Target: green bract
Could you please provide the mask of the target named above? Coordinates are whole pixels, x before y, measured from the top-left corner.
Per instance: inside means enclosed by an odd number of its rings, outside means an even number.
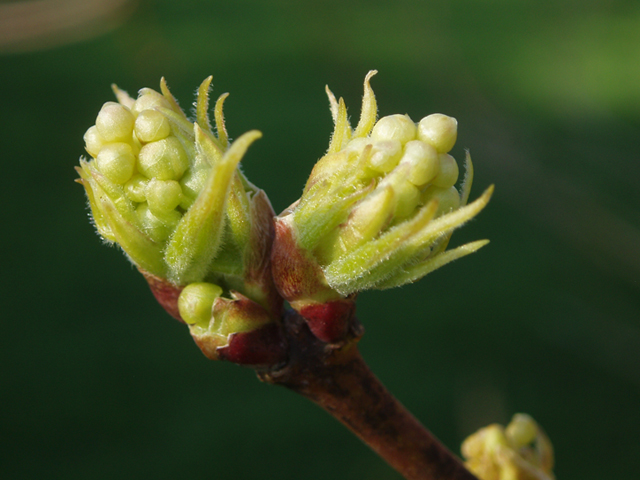
[[[458,180],[458,165],[449,152],[455,143],[457,134],[456,119],[440,114],[429,115],[416,124],[406,115],[390,115],[376,121],[377,105],[369,80],[377,72],[373,71],[366,76],[361,118],[354,130],[348,123],[346,105],[327,89],[335,127],[327,154],[318,161],[311,174],[300,200],[277,219],[291,230],[297,244],[321,268],[326,285],[344,297],[365,289],[385,289],[412,282],[450,261],[473,252],[486,244],[486,240],[474,242],[445,252],[452,231],[476,215],[488,202],[492,192],[492,186],[476,201],[467,205],[473,173],[470,155],[466,156],[466,173],[460,191],[454,186]]]

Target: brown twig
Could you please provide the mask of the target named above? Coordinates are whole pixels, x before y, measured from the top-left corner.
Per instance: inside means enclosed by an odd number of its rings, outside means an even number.
[[[345,425],[408,480],[478,480],[462,464],[460,460],[444,446],[402,405],[392,395],[373,374],[363,360],[356,345],[364,330],[354,318],[348,339],[338,344],[327,344],[316,339],[308,328],[304,320],[295,312],[289,312],[285,319],[285,330],[289,338],[290,354],[286,367],[258,374],[263,381],[284,386],[308,398],[320,406]]]

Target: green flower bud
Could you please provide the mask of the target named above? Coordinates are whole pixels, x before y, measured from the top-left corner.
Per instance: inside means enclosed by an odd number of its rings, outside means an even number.
[[[103,146],[99,151],[96,157],[97,168],[110,180],[116,184],[123,184],[129,180],[132,176],[135,168],[136,160],[131,145],[124,143],[112,143]]]
[[[193,283],[185,287],[180,294],[178,301],[178,306],[181,318],[187,323],[191,325],[195,324],[202,328],[207,328],[212,318],[212,310],[215,299],[221,296],[223,292],[222,288],[214,284],[203,282]]]
[[[371,139],[375,141],[397,141],[404,145],[411,140],[415,139],[417,130],[415,125],[408,115],[391,115],[379,119],[375,124],[371,133]]]
[[[371,71],[365,79],[362,112],[357,128],[351,129],[343,99],[338,101],[327,88],[335,128],[327,154],[316,163],[300,199],[277,218],[275,247],[273,256],[275,280],[281,294],[301,313],[313,309],[314,315],[325,306],[351,299],[361,290],[389,288],[412,282],[445,264],[480,248],[486,241],[474,242],[450,251],[445,251],[451,232],[479,213],[489,201],[492,187],[472,204],[466,205],[472,181],[472,163],[467,154],[465,179],[459,191],[454,186],[458,179],[458,165],[449,153],[457,136],[457,121],[441,114],[427,116],[417,125],[406,115],[391,115],[376,120],[377,104],[368,80],[377,72]],[[320,323],[329,324],[330,320],[321,316]]]
[[[224,359],[238,364],[255,366],[280,364],[286,359],[286,346],[280,325],[272,319],[263,307],[237,292],[231,292],[231,300],[218,296],[218,286],[210,284],[199,283],[187,286],[182,292],[179,299],[180,312],[189,324],[192,337],[206,357],[213,360]]]
[[[431,145],[440,153],[448,153],[453,147],[457,139],[457,123],[456,119],[442,114],[431,114],[420,121],[418,125],[418,139]]]
[[[431,183],[436,186],[443,188],[451,187],[458,181],[459,169],[456,161],[451,155],[444,153],[438,154],[439,169],[437,176],[433,179]]]
[[[146,202],[142,202],[136,208],[136,214],[141,230],[150,238],[159,243],[162,243],[169,239],[172,233],[175,229],[181,218],[181,214],[176,211],[165,212],[161,214],[155,214]]]
[[[507,479],[530,480],[554,480],[553,467],[553,447],[545,433],[529,415],[523,414],[516,414],[506,429],[496,423],[481,429],[466,439],[462,445],[462,453],[466,460],[465,466],[481,480],[502,480]]]
[[[134,123],[134,116],[128,108],[115,102],[106,102],[96,118],[96,127],[102,139],[106,142],[124,142],[131,141]]]
[[[163,95],[149,88],[144,88],[139,91],[139,95],[133,104],[132,111],[136,116],[147,110],[152,111],[158,108],[164,108],[171,109],[173,102]]]
[[[422,187],[430,182],[435,182],[435,178],[441,173],[439,157],[434,147],[428,144],[418,140],[408,142],[405,146],[404,153],[400,163],[408,166],[409,170],[407,178],[412,184],[418,187]]]
[[[141,149],[138,158],[138,170],[144,175],[149,178],[156,178],[160,180],[165,180],[180,179],[189,166],[189,161],[185,152],[179,140],[175,137],[169,137],[144,145]]]
[[[374,171],[382,173],[387,173],[393,170],[399,162],[402,155],[402,143],[397,140],[382,140],[372,145],[371,154],[368,160],[368,166]],[[355,150],[359,155],[367,144],[365,138],[359,138],[353,140],[346,148],[352,148],[352,144],[361,145],[359,149]]]
[[[85,149],[91,156],[95,158],[98,154],[106,142],[101,136],[96,126],[94,125],[88,129],[83,138],[85,142]]]
[[[140,174],[135,174],[124,186],[125,193],[130,200],[137,203],[146,202],[146,187],[149,182],[148,178]]]
[[[156,142],[166,138],[170,135],[171,131],[170,123],[163,114],[156,110],[147,110],[149,109],[141,111],[135,121],[134,131],[139,141],[143,143]]]
[[[93,219],[99,233],[106,241],[119,244],[131,260],[144,274],[161,304],[175,317],[181,319],[178,298],[184,287],[203,283],[220,286],[219,295],[237,291],[261,305],[269,318],[279,318],[282,302],[272,282],[269,257],[273,233],[272,220],[274,213],[265,194],[248,181],[237,167],[248,147],[262,134],[251,130],[229,145],[222,109],[226,93],[218,99],[214,107],[215,135],[208,116],[210,76],[198,89],[195,122],[189,121],[162,79],[160,92],[144,88],[135,100],[123,91],[113,86],[118,102],[108,102],[102,107],[94,125],[88,129],[84,137],[90,160],[81,159],[78,171],[88,197]],[[187,313],[183,320],[192,323],[195,313]]]
[[[147,184],[145,192],[145,196],[150,210],[156,215],[162,215],[167,213],[176,209],[181,202],[182,196],[182,191],[179,183],[174,180],[160,180],[157,178],[152,178]]]

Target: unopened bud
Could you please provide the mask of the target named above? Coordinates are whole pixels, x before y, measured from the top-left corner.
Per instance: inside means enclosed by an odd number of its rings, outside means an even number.
[[[96,127],[100,135],[105,142],[130,142],[132,138],[133,127],[135,119],[130,110],[126,107],[114,102],[106,102],[96,118]]]
[[[415,186],[420,187],[432,181],[438,175],[440,168],[440,164],[437,152],[431,145],[417,140],[407,142],[400,163],[408,166],[409,170],[407,176],[408,180]]]
[[[215,284],[203,282],[188,284],[181,292],[178,300],[178,304],[180,315],[187,324],[195,324],[202,328],[207,328],[212,319],[212,310],[215,299],[222,295],[222,288]]]
[[[273,256],[275,281],[282,296],[308,320],[311,329],[324,341],[334,341],[343,329],[335,326],[352,315],[350,308],[345,307],[361,289],[388,288],[412,282],[445,264],[481,248],[486,241],[473,242],[450,251],[444,252],[452,231],[480,212],[489,200],[492,190],[488,189],[476,202],[466,206],[472,179],[471,161],[467,156],[466,175],[460,191],[454,187],[458,179],[458,165],[448,152],[456,141],[457,124],[455,119],[440,114],[427,116],[417,125],[406,115],[389,115],[376,120],[377,105],[369,81],[375,72],[370,72],[365,79],[361,117],[355,130],[350,128],[344,100],[338,101],[327,88],[335,128],[327,154],[318,161],[311,174],[300,200],[277,218],[276,239]]]
[[[384,117],[378,120],[371,131],[371,139],[377,141],[384,141],[393,140],[398,141],[403,145],[416,138],[416,126],[409,116],[396,114]]]
[[[107,102],[99,112],[95,125],[88,129],[84,137],[87,151],[93,158],[80,161],[79,181],[85,188],[96,227],[105,240],[118,243],[147,279],[158,300],[172,316],[179,318],[178,295],[185,285],[201,284],[204,280],[215,280],[224,291],[237,290],[264,308],[270,318],[279,318],[282,304],[273,284],[269,259],[273,234],[273,211],[265,194],[245,179],[237,166],[247,149],[261,134],[256,131],[248,132],[229,145],[222,109],[225,93],[215,104],[215,135],[208,116],[208,91],[211,80],[211,76],[200,85],[196,106],[196,122],[189,121],[162,79],[159,92],[142,88],[136,101],[125,92],[113,86],[118,102]]]
[[[149,209],[156,215],[162,215],[167,213],[176,209],[180,203],[182,198],[182,191],[179,183],[174,180],[161,180],[154,178],[147,183],[145,194]]]
[[[176,137],[167,138],[144,145],[140,150],[138,164],[138,168],[141,173],[149,178],[156,178],[160,180],[169,180],[180,179],[189,166],[189,161],[183,148]]]
[[[135,125],[134,130],[137,138],[143,143],[156,142],[170,136],[171,130],[169,122],[163,114],[156,110],[143,110],[138,116],[135,121]]]
[[[442,153],[438,155],[438,162],[439,164],[437,176],[432,180],[432,184],[438,187],[445,188],[453,186],[457,182],[459,174],[459,169],[456,161],[450,154]]]
[[[369,158],[369,167],[379,173],[387,173],[393,170],[398,164],[402,155],[402,143],[397,140],[383,140],[373,144],[371,154]],[[366,144],[366,140],[361,138],[355,140],[359,140]]]
[[[420,140],[430,144],[440,153],[448,153],[453,147],[457,139],[457,119],[441,114],[431,114],[420,121],[418,127],[418,137]]]
[[[140,174],[136,174],[124,185],[125,193],[130,200],[137,203],[146,202],[146,189],[149,182],[148,178]]]
[[[147,110],[153,110],[160,107],[170,109],[172,104],[167,100],[165,96],[149,88],[144,88],[140,90],[139,95],[132,108],[132,112],[139,115],[141,113]]]
[[[131,178],[135,169],[136,160],[131,145],[127,143],[112,143],[104,146],[99,152],[96,158],[98,168],[108,179],[117,184],[123,184]]]
[[[91,156],[96,157],[104,145],[105,141],[101,136],[96,126],[94,125],[87,130],[83,138],[85,142],[85,149]]]

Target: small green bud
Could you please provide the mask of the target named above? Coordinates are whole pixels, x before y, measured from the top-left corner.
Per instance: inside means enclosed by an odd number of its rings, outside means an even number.
[[[191,207],[200,192],[204,186],[210,172],[209,168],[203,167],[195,166],[190,168],[180,180],[179,184],[180,184],[183,194],[183,198],[180,206],[186,210]]]
[[[125,193],[130,200],[134,202],[140,203],[146,201],[146,189],[149,182],[148,178],[140,174],[135,174],[124,186]]]
[[[180,179],[189,166],[189,161],[183,148],[178,139],[174,137],[170,137],[144,145],[140,151],[138,159],[138,169],[141,173],[149,178],[156,178],[160,180],[171,180]]]
[[[459,192],[455,187],[443,188],[431,185],[422,193],[421,203],[426,204],[434,200],[437,201],[437,207],[435,218],[445,213],[458,209],[461,202]]]
[[[380,181],[379,188],[391,188],[394,192],[396,200],[396,205],[394,218],[395,220],[407,218],[413,214],[420,201],[420,189],[409,181],[410,169],[411,165],[405,165],[396,169]]]
[[[408,115],[401,115],[397,114],[384,117],[378,120],[375,124],[371,133],[371,139],[377,141],[395,140],[400,142],[403,145],[416,138],[416,125],[410,118]]]
[[[439,173],[440,168],[440,164],[437,152],[431,145],[418,140],[408,142],[405,146],[404,153],[400,163],[409,166],[408,179],[415,186],[420,187],[434,180]]]
[[[188,284],[180,294],[178,301],[179,312],[182,319],[188,324],[195,324],[202,328],[207,328],[212,318],[212,310],[215,299],[221,296],[223,292],[222,288],[214,284],[203,282]]]
[[[369,167],[376,172],[385,173],[391,172],[398,164],[402,155],[402,143],[398,140],[382,140],[372,145],[372,150],[369,159]],[[357,138],[346,147],[350,148],[351,144],[358,143],[363,144],[357,153],[361,153],[364,148],[367,144],[367,140],[363,138]]]
[[[86,132],[83,138],[85,142],[85,149],[91,156],[95,158],[99,152],[106,142],[101,136],[96,126],[94,125],[86,131]]]
[[[523,414],[516,414],[505,430],[505,434],[511,444],[516,448],[521,448],[535,441],[535,439],[538,433],[538,428],[536,422],[529,415]]]
[[[96,127],[100,135],[105,142],[130,142],[131,140],[133,129],[135,119],[130,110],[126,107],[114,102],[106,102],[96,118]]]
[[[215,360],[221,359],[244,365],[275,365],[283,362],[286,357],[286,347],[280,325],[272,319],[262,306],[237,292],[232,291],[230,299],[219,296],[215,285],[198,283],[187,286],[180,295],[181,315],[184,310],[189,319],[191,335],[206,357]]]
[[[155,215],[162,215],[174,210],[178,207],[182,199],[182,191],[179,183],[174,180],[161,180],[154,178],[147,183],[145,194],[149,208]]]
[[[97,155],[96,159],[97,167],[108,179],[117,184],[123,184],[129,180],[132,176],[134,171],[136,162],[131,145],[127,143],[112,143],[104,146]]]
[[[420,121],[418,125],[418,139],[431,145],[440,153],[448,153],[453,147],[457,139],[457,119],[441,114],[431,114]]]
[[[147,203],[140,203],[136,209],[136,214],[141,230],[156,242],[163,243],[170,237],[177,226],[181,218],[180,213],[174,210],[157,214],[153,212]]]
[[[157,108],[164,108],[171,109],[172,106],[165,96],[149,88],[144,88],[140,90],[139,95],[132,108],[132,112],[137,115],[147,110],[151,110],[152,111]]]
[[[439,170],[437,176],[432,180],[432,184],[438,187],[445,188],[453,186],[458,181],[459,169],[457,163],[451,155],[444,153],[438,154]]]
[[[171,132],[171,128],[169,122],[163,114],[155,110],[147,110],[149,109],[141,111],[135,121],[134,130],[137,138],[143,143],[155,142],[167,138]]]

